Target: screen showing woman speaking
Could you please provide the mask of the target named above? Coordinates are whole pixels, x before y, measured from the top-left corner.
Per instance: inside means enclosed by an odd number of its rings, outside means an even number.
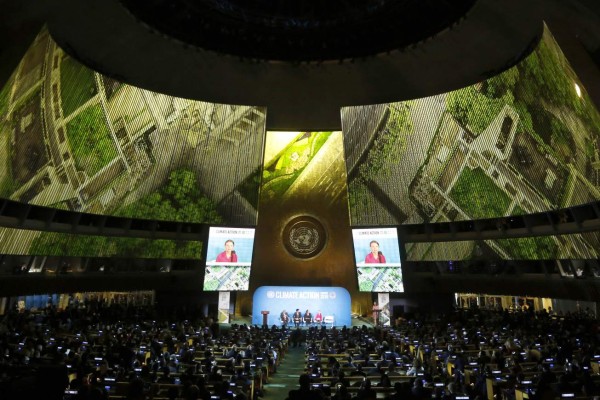
[[[209,231],[209,236],[207,250],[204,284],[203,289],[209,291],[225,291],[248,290],[255,231],[255,228],[211,227]]]
[[[397,231],[396,228],[370,228],[366,229],[352,229],[355,258],[357,269],[359,287],[359,291],[385,292],[403,292],[404,290]]]

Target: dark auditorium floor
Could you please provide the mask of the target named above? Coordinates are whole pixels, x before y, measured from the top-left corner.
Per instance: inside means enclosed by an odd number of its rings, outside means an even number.
[[[304,351],[305,351],[304,347],[289,347],[288,351],[277,370],[276,374],[273,375],[268,384],[264,385],[265,392],[263,397],[270,399],[280,399],[282,400],[286,398],[290,390],[298,388],[298,383],[299,377],[304,371],[305,366]]]
[[[276,373],[272,375],[268,383],[264,385],[264,398],[269,399],[278,399],[283,400],[287,398],[289,391],[298,388],[298,382],[300,375],[304,372],[305,366],[305,347],[301,346],[295,348],[290,345],[284,359],[282,359]],[[352,317],[352,326],[356,326],[360,327],[364,325],[372,328],[373,324],[365,318],[360,317],[356,318]],[[231,324],[244,324],[251,325],[251,316],[236,316],[232,319]],[[221,324],[225,330],[230,324]]]

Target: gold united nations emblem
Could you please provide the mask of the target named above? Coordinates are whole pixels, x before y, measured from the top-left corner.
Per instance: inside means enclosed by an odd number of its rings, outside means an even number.
[[[285,246],[289,253],[298,258],[308,258],[316,256],[324,247],[326,242],[326,234],[325,229],[321,223],[313,217],[307,216],[300,216],[291,220],[285,227],[283,233],[283,241]]]

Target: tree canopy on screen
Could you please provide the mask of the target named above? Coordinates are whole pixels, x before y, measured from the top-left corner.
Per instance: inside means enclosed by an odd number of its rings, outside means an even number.
[[[498,244],[504,248],[510,255],[512,259],[522,259],[526,260],[531,259],[553,259],[557,257],[558,247],[553,237],[524,237],[526,238],[504,239],[497,240]]]
[[[552,236],[537,237],[532,237],[509,239],[498,239],[497,241],[500,246],[510,255],[511,259],[518,260],[550,260],[556,258],[558,255],[558,245]]]
[[[459,123],[467,128],[473,133],[478,134],[484,131],[498,114],[507,102],[507,95],[503,95],[503,98],[496,99],[488,97],[472,86],[452,92],[448,96],[448,110]]]
[[[597,119],[597,111],[590,114],[589,105],[579,99],[574,89],[574,83],[577,79],[557,44],[551,37],[545,37],[539,44],[536,50],[519,65],[521,76],[515,88],[517,96],[528,104],[539,103],[569,108],[576,111],[579,116],[596,114]],[[544,36],[549,36],[547,31]]]
[[[202,243],[194,241],[152,240],[148,239],[78,235],[53,232],[43,232],[33,241],[29,250],[29,254],[52,256],[99,257],[108,257],[113,256],[143,258],[199,259],[202,251]]]
[[[467,167],[464,167],[449,195],[459,206],[475,219],[482,218],[490,218],[505,214],[511,202],[510,198],[479,168],[472,170]]]
[[[49,255],[94,256],[114,256],[153,258],[183,258],[197,259],[201,256],[202,243],[198,241],[151,240],[136,238],[116,238],[96,236],[70,235],[50,232],[45,232],[35,239],[30,249],[30,254]],[[117,210],[116,215],[126,217],[216,224],[221,223],[222,219],[218,213],[215,204],[202,193],[197,182],[197,177],[193,171],[183,168],[172,171],[165,185],[156,191],[129,205]]]
[[[364,182],[374,179],[379,176],[388,176],[389,172],[388,165],[402,153],[406,146],[406,143],[412,132],[412,122],[410,118],[410,102],[389,104],[389,114],[385,128],[377,134],[368,153],[365,161],[359,167],[358,180]]]
[[[110,134],[110,130],[105,120],[105,117],[100,104],[96,104],[88,107],[67,123],[66,127],[67,135],[73,155],[78,169],[83,170],[90,176],[93,176],[117,156],[117,150],[114,142]]]
[[[172,171],[165,186],[135,202],[117,211],[115,215],[136,218],[147,218],[171,221],[218,224],[223,222],[222,218],[218,213],[215,204],[203,194],[198,185],[195,173],[187,169],[183,168]]]
[[[358,220],[364,209],[373,211],[378,209],[378,201],[367,186],[379,178],[389,177],[391,173],[391,165],[400,162],[407,145],[413,134],[413,124],[410,114],[411,102],[388,104],[388,114],[385,126],[375,136],[366,155],[365,161],[358,166],[358,172],[355,178],[348,183],[348,198],[351,213],[357,212],[358,215],[353,215],[351,220]]]
[[[476,134],[481,133],[498,113],[505,104],[511,105],[519,112],[520,126],[533,136],[545,147],[545,151],[555,156],[564,162],[569,162],[575,143],[573,137],[587,133],[581,132],[586,126],[600,126],[600,116],[589,96],[584,91],[580,99],[575,90],[575,85],[578,80],[550,33],[546,31],[536,50],[517,65],[479,84],[448,93],[448,109],[456,120]],[[591,154],[593,149],[587,147],[586,152]]]

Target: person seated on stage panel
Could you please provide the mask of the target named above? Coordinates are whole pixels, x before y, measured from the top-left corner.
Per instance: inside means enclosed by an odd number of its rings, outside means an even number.
[[[296,309],[295,313],[293,315],[293,319],[294,325],[297,329],[299,327],[301,322],[302,322],[302,314],[299,309]]]
[[[321,325],[323,321],[323,316],[320,309],[318,311],[315,316],[314,319],[315,324]]]
[[[307,309],[303,317],[303,319],[305,326],[310,326],[312,322],[312,315],[308,309]]]
[[[283,327],[285,328],[289,322],[289,315],[285,309],[280,313],[280,318],[282,326]]]
[[[370,242],[370,248],[371,250],[367,255],[364,262],[367,264],[372,264],[377,263],[383,264],[387,263],[385,257],[381,251],[379,251],[379,243],[374,240]]]
[[[224,244],[225,248],[223,252],[219,253],[216,258],[216,262],[224,262],[237,263],[238,261],[237,255],[234,249],[235,244],[233,240],[229,239]]]

